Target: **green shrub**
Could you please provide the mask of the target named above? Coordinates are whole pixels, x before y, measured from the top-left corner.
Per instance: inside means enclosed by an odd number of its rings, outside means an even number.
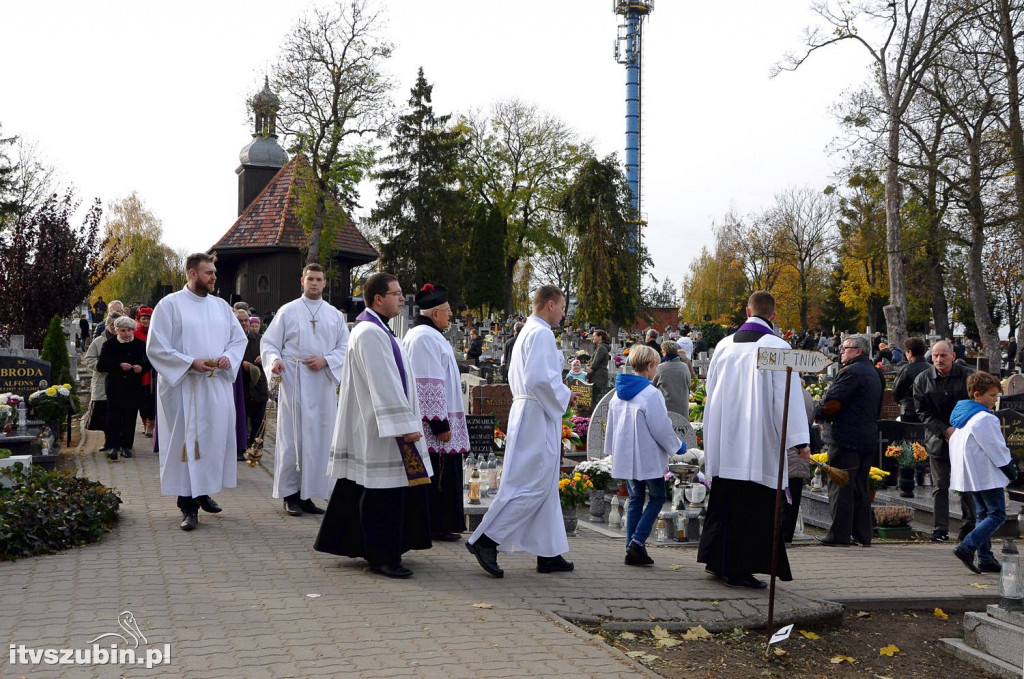
[[[726,335],[726,328],[717,323],[709,322],[702,322],[696,329],[702,333],[706,341],[709,348],[714,348]]]
[[[118,521],[121,500],[117,493],[97,482],[63,473],[47,471],[37,467],[25,468],[20,462],[9,468],[0,469],[0,475],[13,480],[15,484],[12,488],[0,487],[0,560],[10,560],[55,552],[97,541]]]
[[[11,457],[13,453],[10,449],[4,448],[0,448],[0,459],[5,459]]]

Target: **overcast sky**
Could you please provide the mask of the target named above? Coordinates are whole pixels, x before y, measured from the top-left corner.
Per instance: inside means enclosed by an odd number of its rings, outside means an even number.
[[[236,216],[238,151],[251,139],[246,104],[278,51],[282,38],[307,4],[259,0],[158,3],[37,1],[5,4],[0,30],[0,63],[4,64],[0,114],[4,135],[16,134],[39,144],[42,154],[85,199],[100,197],[106,205],[135,191],[163,222],[166,242],[179,249],[206,250],[230,227]],[[842,163],[826,149],[839,131],[828,111],[845,90],[860,83],[867,74],[865,52],[850,43],[821,52],[797,72],[769,79],[769,69],[788,50],[799,48],[802,29],[814,20],[806,0],[738,0],[705,3],[658,0],[645,28],[643,124],[644,207],[649,223],[646,236],[654,261],[654,276],[680,282],[689,264],[711,240],[711,224],[731,208],[742,214],[767,206],[775,192],[792,185],[825,186]],[[397,83],[396,101],[405,102],[419,65],[433,84],[436,113],[459,112],[515,97],[537,104],[593,139],[599,155],[624,151],[625,69],[612,58],[617,23],[612,0],[481,0],[465,3],[433,3],[420,0],[389,0],[385,33],[397,48],[388,66]],[[362,215],[371,207],[372,191],[365,192]]]

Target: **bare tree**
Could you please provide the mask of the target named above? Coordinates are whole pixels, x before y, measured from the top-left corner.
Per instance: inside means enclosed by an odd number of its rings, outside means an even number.
[[[553,215],[552,220],[552,233],[554,238],[546,247],[542,248],[534,261],[534,273],[540,280],[557,285],[560,289],[566,291],[570,298],[575,299],[580,268],[579,255],[579,238],[574,229],[567,225],[560,215]]]
[[[884,310],[890,340],[900,346],[907,337],[907,301],[900,207],[902,202],[898,177],[902,118],[919,90],[920,80],[935,58],[956,23],[954,14],[941,12],[937,0],[817,0],[810,5],[826,26],[809,29],[806,33],[806,47],[801,55],[788,55],[774,71],[795,70],[816,51],[842,41],[852,40],[864,47],[871,56],[875,85],[885,104],[886,116],[886,167],[884,172],[890,301]],[[874,31],[882,36],[875,43],[869,39]]]
[[[272,83],[281,96],[279,115],[281,128],[292,142],[292,150],[307,153],[310,158],[312,214],[307,262],[320,262],[322,245],[333,250],[330,230],[325,234],[325,218],[328,196],[333,196],[349,209],[356,206],[356,186],[373,162],[373,142],[391,123],[393,107],[390,95],[393,85],[390,77],[383,72],[383,64],[392,53],[392,45],[380,37],[381,14],[369,8],[368,0],[342,0],[331,9],[316,8],[297,22],[285,39],[277,64],[272,69]]]
[[[802,329],[807,330],[810,293],[815,275],[828,260],[838,245],[836,226],[838,211],[836,202],[832,196],[809,187],[787,189],[775,196],[775,205],[768,213],[768,221],[777,237],[781,262],[795,269],[798,281],[800,304],[800,320]]]

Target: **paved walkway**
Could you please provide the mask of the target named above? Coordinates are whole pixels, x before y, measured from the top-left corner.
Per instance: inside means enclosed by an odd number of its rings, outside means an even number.
[[[157,456],[147,452],[114,464],[95,451],[96,441],[87,439],[76,459],[80,474],[117,488],[124,501],[121,524],[100,542],[71,552],[0,564],[0,639],[32,648],[90,648],[93,637],[118,630],[119,613],[131,610],[150,648],[172,647],[172,663],[155,669],[13,665],[4,657],[0,676],[407,677],[643,676],[648,671],[563,621],[612,618],[629,623],[688,627],[699,622],[710,628],[763,624],[768,594],[730,589],[706,577],[691,548],[652,548],[655,568],[633,570],[622,565],[622,541],[582,528],[569,545],[578,570],[568,574],[536,574],[532,555],[502,555],[505,580],[487,577],[461,544],[439,543],[432,551],[408,553],[404,562],[416,572],[413,580],[397,581],[369,574],[363,562],[319,554],[311,549],[318,525],[317,516],[288,517],[271,497],[272,480],[267,470],[239,464],[239,486],[216,496],[226,511],[218,515],[200,514],[200,529],[186,534],[177,528],[181,517],[172,498],[159,495]],[[833,614],[837,609],[824,600],[883,606],[913,597],[980,609],[997,591],[996,577],[971,575],[952,555],[949,545],[891,545],[863,549],[795,548],[790,555],[797,580],[780,586],[776,619]],[[152,441],[139,437],[135,451],[147,451]]]

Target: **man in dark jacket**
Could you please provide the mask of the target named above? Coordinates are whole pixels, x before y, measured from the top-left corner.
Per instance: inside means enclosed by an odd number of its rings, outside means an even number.
[[[917,337],[910,337],[905,341],[904,346],[909,362],[901,367],[894,380],[892,394],[894,400],[900,405],[901,412],[900,421],[916,423],[920,422],[914,405],[913,390],[914,381],[918,375],[930,368],[929,364],[925,360],[926,347],[923,340]]]
[[[1017,344],[1015,336],[1011,336],[1008,341],[1007,346],[1007,369],[1013,372],[1017,353]]]
[[[501,369],[504,383],[508,381],[508,374],[514,345],[523,326],[523,322],[516,322],[513,326],[513,335],[505,342],[504,347]]]
[[[929,457],[933,488],[933,511],[934,527],[932,535],[932,542],[948,542],[949,510],[950,463],[948,440],[955,430],[950,424],[950,416],[957,402],[969,398],[966,385],[967,377],[975,371],[964,365],[954,363],[954,350],[947,341],[937,341],[931,348],[932,365],[915,379],[913,389],[915,407],[919,418],[926,428],[925,444]],[[962,526],[961,534],[966,535],[974,526],[974,505],[969,493],[961,493]]]
[[[831,483],[828,490],[832,524],[820,543],[832,546],[850,546],[851,538],[866,546],[870,544],[872,535],[871,514],[868,478],[871,465],[877,454],[877,421],[881,408],[884,378],[870,361],[871,342],[865,335],[851,335],[843,343],[840,356],[843,366],[820,404],[815,407],[815,418],[831,423],[828,439],[828,459],[831,466],[850,472],[850,484],[841,488]]]

